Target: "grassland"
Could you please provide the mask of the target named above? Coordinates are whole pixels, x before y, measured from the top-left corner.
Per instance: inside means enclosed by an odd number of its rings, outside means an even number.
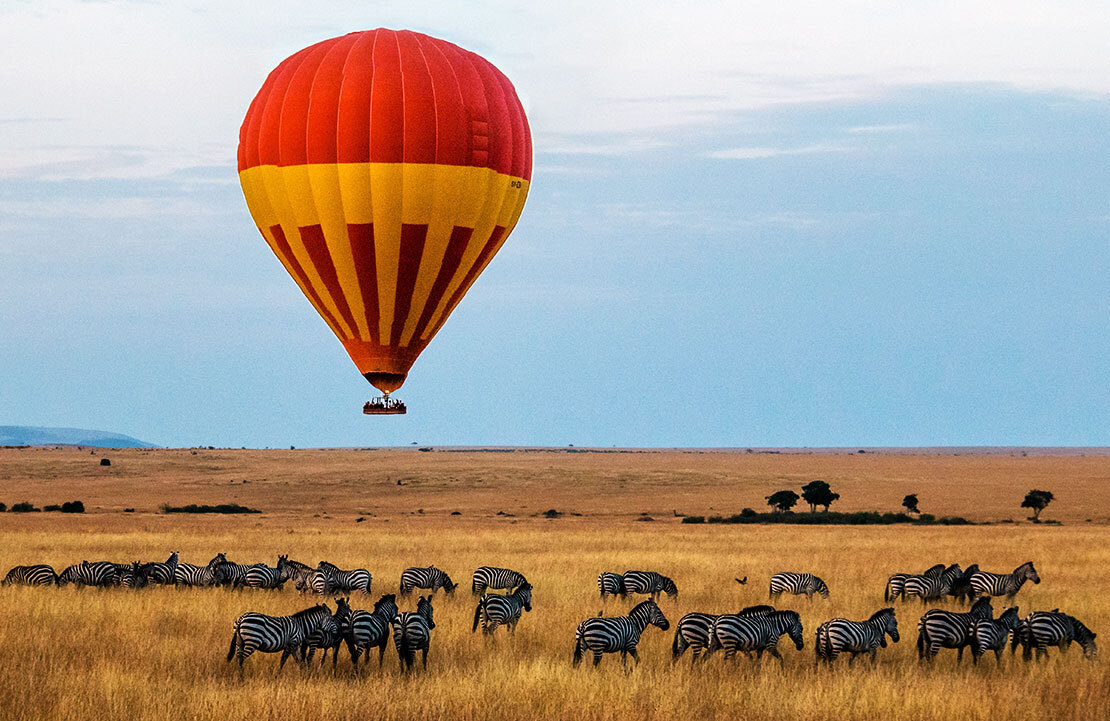
[[[0,450],[0,500],[45,503],[82,499],[90,513],[0,515],[0,567],[39,561],[61,566],[82,559],[161,560],[174,549],[187,561],[204,563],[218,550],[237,560],[275,562],[279,552],[310,563],[325,558],[346,567],[365,566],[374,573],[374,596],[394,590],[403,567],[435,563],[464,585],[450,601],[439,597],[428,672],[403,678],[391,647],[383,667],[354,676],[344,651],[337,670],[289,666],[277,677],[277,656],[251,657],[244,681],[225,659],[233,620],[246,609],[285,614],[308,604],[298,593],[209,590],[0,589],[0,717],[17,719],[293,718],[476,719],[499,718],[652,719],[1105,718],[1110,707],[1110,675],[1103,659],[1088,664],[1077,651],[1036,666],[1006,657],[1001,671],[992,663],[957,668],[952,653],[925,669],[913,649],[917,605],[897,606],[904,641],[881,651],[877,667],[814,669],[811,634],[819,622],[834,616],[864,618],[880,606],[885,576],[949,560],[1001,571],[1033,559],[1044,582],[1020,591],[1021,611],[1062,607],[1099,632],[1110,627],[1110,527],[1110,458],[1042,457],[689,454],[424,453],[397,451],[113,451],[108,469],[86,450]],[[681,596],[660,604],[672,622],[689,610],[728,611],[765,600],[767,577],[776,570],[811,570],[825,577],[833,593],[828,602],[785,598],[779,605],[800,610],[807,633],[803,652],[783,643],[784,664],[670,663],[671,632],[646,631],[639,666],[627,675],[613,657],[596,670],[570,667],[575,624],[602,609],[594,583],[598,571],[654,567],[675,577]],[[843,510],[896,508],[904,493],[918,492],[923,510],[987,521],[1021,520],[1020,497],[1032,487],[1051,489],[1059,499],[1044,513],[1064,526],[1019,523],[960,527],[682,526],[672,511],[733,513],[776,490],[817,478],[827,480],[843,496]],[[484,639],[470,632],[474,606],[468,590],[470,571],[482,564],[508,565],[526,573],[536,588],[533,612],[526,615],[515,638]],[[158,505],[227,502],[264,509],[262,515],[231,517],[157,514]],[[605,613],[614,616],[632,604],[610,600]],[[550,507],[567,513],[556,520],[538,515]],[[747,574],[747,587],[731,581]],[[655,522],[636,521],[646,511]]]

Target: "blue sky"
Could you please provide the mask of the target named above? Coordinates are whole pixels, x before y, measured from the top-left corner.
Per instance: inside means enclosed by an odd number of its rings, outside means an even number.
[[[937,4],[928,10],[785,3],[781,10],[708,3],[674,18],[665,3],[578,9],[557,16],[504,3],[337,4],[312,16],[283,3],[266,15],[205,3],[17,3],[0,11],[0,42],[15,43],[15,59],[0,82],[0,204],[0,423],[102,428],[169,445],[551,444],[649,446],[880,445],[1110,445],[1110,168],[1110,61],[1102,57],[1108,16],[1083,4],[1053,15],[1023,4]],[[259,237],[238,189],[233,155],[241,116],[270,67],[311,41],[375,26],[410,27],[457,42],[488,57],[514,80],[532,120],[537,152],[532,192],[518,229],[414,368],[401,394],[412,409],[406,417],[365,418],[358,407],[373,392]]]

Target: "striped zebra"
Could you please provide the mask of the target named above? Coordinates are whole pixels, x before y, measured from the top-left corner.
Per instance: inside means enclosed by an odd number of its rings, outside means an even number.
[[[608,572],[602,572],[598,577],[597,582],[601,598],[603,601],[607,600],[608,596],[625,595],[622,582],[623,578],[620,574]]]
[[[430,631],[435,628],[431,595],[419,597],[416,612],[401,612],[392,619],[394,642],[402,670],[410,672],[414,665],[416,650],[422,651],[422,666],[426,669],[430,640]]]
[[[884,602],[891,602],[901,597],[903,593],[905,581],[916,574],[908,573],[897,573],[890,576],[884,590]],[[942,573],[945,568],[944,564],[937,564],[928,569],[920,575],[926,576]]]
[[[1,585],[28,585],[33,586],[54,585],[58,584],[58,576],[51,566],[44,564],[16,566],[10,569]]]
[[[677,601],[678,591],[673,579],[653,571],[641,571],[629,570],[622,575],[622,583],[623,595],[628,593],[649,594],[652,600],[658,600],[659,596],[664,593]]]
[[[244,577],[244,585],[249,588],[258,589],[274,589],[281,590],[285,582],[289,579],[290,573],[285,564],[287,556],[278,556],[278,567],[271,567],[263,563],[253,565],[248,568]]]
[[[174,573],[174,582],[177,586],[196,587],[206,587],[218,584],[216,566],[220,562],[221,554],[213,558],[206,566],[179,562]]]
[[[1021,622],[1018,616],[1018,607],[1014,606],[1007,609],[1001,614],[997,620],[985,619],[976,620],[971,626],[971,640],[970,644],[973,663],[977,664],[980,658],[988,649],[995,652],[997,665],[1001,667],[1001,658],[1003,649],[1010,636],[1017,628]]]
[[[473,622],[472,633],[476,631],[480,621],[485,635],[493,634],[499,625],[507,625],[510,634],[514,634],[523,612],[531,612],[532,588],[531,584],[526,581],[507,595],[493,594],[485,594],[479,601],[476,608]]]
[[[706,651],[706,656],[724,648],[726,659],[733,659],[737,652],[755,652],[758,661],[766,651],[783,662],[783,659],[777,648],[780,636],[788,634],[798,650],[804,649],[803,628],[799,614],[794,611],[775,611],[766,613],[744,616],[733,614],[722,615],[715,621],[710,631],[710,643]]]
[[[978,564],[974,564],[963,570],[963,572],[953,583],[949,593],[955,600],[964,605],[971,600],[972,588],[970,582],[971,577],[980,571]]]
[[[371,593],[372,576],[368,570],[361,568],[349,570],[344,570],[326,561],[320,561],[315,573],[310,576],[308,585],[317,594],[358,591],[367,595]]]
[[[155,562],[141,565],[138,571],[143,583],[147,585],[152,584],[173,585],[175,577],[175,571],[178,564],[178,551],[173,551],[167,561],[161,563]]]
[[[1035,612],[1026,617],[1014,634],[1012,642],[1012,650],[1020,643],[1023,647],[1023,659],[1028,662],[1033,656],[1034,652],[1038,661],[1047,657],[1047,647],[1056,645],[1063,654],[1074,641],[1082,646],[1085,659],[1092,660],[1097,657],[1096,634],[1075,617],[1056,611],[1052,612]]]
[[[985,596],[1005,596],[1006,602],[1012,602],[1017,593],[1027,580],[1031,580],[1035,584],[1040,584],[1040,579],[1031,560],[1019,566],[1011,574],[998,574],[980,571],[972,575],[969,580],[971,589],[969,596],[972,600]]]
[[[288,616],[275,617],[253,612],[244,613],[236,620],[227,659],[237,658],[241,675],[244,661],[257,650],[266,653],[282,652],[279,668],[279,673],[290,656],[303,662],[303,645],[307,637],[314,631],[331,620],[332,614],[326,605],[320,604]]]
[[[284,563],[279,556],[278,567],[279,570],[288,574],[288,579],[293,581],[295,588],[299,591],[304,592],[310,589],[311,577],[316,570],[306,564],[297,561],[285,559]]]
[[[989,596],[978,600],[972,607],[969,612],[959,613],[935,609],[928,610],[919,620],[917,644],[919,658],[929,662],[933,660],[940,648],[957,648],[957,664],[962,661],[963,649],[971,643],[971,627],[977,620],[993,618],[993,609]]]
[[[411,594],[414,588],[430,589],[432,597],[439,588],[443,588],[448,595],[452,595],[457,586],[444,571],[437,569],[434,565],[425,568],[419,567],[411,567],[404,570],[401,575],[400,584],[400,595],[405,596]]]
[[[628,654],[639,664],[637,646],[644,629],[653,624],[665,632],[669,627],[669,622],[654,600],[648,599],[633,607],[628,616],[618,617],[598,617],[587,619],[578,625],[575,635],[575,648],[573,658],[573,666],[579,665],[586,651],[592,652],[595,668],[600,662],[603,654],[621,652],[622,666],[626,664]]]
[[[820,625],[816,633],[816,659],[818,663],[823,660],[830,666],[841,652],[850,652],[849,667],[858,655],[868,653],[873,665],[876,661],[878,647],[887,647],[887,635],[895,643],[899,642],[899,637],[894,609],[887,607],[876,612],[866,621],[853,621],[841,618],[832,619]]]
[[[680,619],[677,625],[672,646],[672,662],[676,661],[688,648],[692,650],[692,663],[697,661],[707,649],[711,641],[710,637],[712,626],[721,615],[693,612],[687,614]],[[765,605],[757,605],[745,608],[735,615],[745,616],[770,613],[775,610],[773,606]]]
[[[484,566],[475,570],[472,580],[472,595],[480,596],[484,595],[487,589],[513,589],[527,583],[527,579],[519,572],[505,568]]]
[[[227,586],[233,589],[245,585],[246,574],[253,564],[240,564],[228,561],[223,553],[219,553],[216,558],[218,559],[214,566],[214,571],[218,585]]]
[[[924,604],[931,601],[939,601],[948,594],[954,583],[960,576],[962,572],[958,564],[952,564],[938,574],[911,576],[905,580],[902,597],[904,602],[917,597]]]
[[[823,580],[816,576],[808,573],[783,572],[774,574],[770,579],[769,592],[769,599],[776,600],[783,592],[795,595],[805,594],[808,600],[812,600],[813,594],[818,593],[825,599],[829,599],[829,589]]]
[[[94,562],[82,561],[81,563],[72,565],[65,569],[58,577],[58,585],[62,586],[71,583],[79,588],[83,586],[91,586],[104,587],[116,584],[117,572],[115,564],[106,561]]]
[[[328,650],[332,650],[333,662],[333,668],[337,663],[339,648],[343,640],[342,628],[349,624],[351,612],[349,604],[349,598],[336,598],[337,609],[334,615],[329,619],[325,619],[305,637],[302,646],[302,656],[307,652],[306,663],[310,663],[317,648],[323,649],[321,660],[321,665],[326,661]]]
[[[375,646],[379,648],[379,669],[390,637],[390,623],[397,614],[396,596],[392,594],[385,594],[375,604],[373,612],[362,610],[352,610],[348,619],[341,623],[340,631],[346,642],[353,664],[357,668],[359,656],[369,653],[369,649]]]
[[[142,564],[138,561],[128,564],[113,564],[116,569],[116,577],[115,584],[121,587],[128,588],[138,588],[145,585],[145,580],[141,573]]]

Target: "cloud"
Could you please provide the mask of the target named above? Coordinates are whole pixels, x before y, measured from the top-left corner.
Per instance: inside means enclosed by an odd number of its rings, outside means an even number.
[[[709,153],[707,157],[718,159],[734,159],[741,160],[762,159],[783,156],[792,156],[825,153],[837,153],[852,152],[854,148],[842,145],[828,144],[817,144],[812,145],[793,147],[740,147],[720,150]]]

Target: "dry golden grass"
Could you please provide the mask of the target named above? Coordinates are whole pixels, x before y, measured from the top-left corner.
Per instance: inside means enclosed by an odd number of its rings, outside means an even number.
[[[257,654],[248,661],[244,681],[225,659],[234,619],[245,610],[287,614],[312,603],[296,592],[231,592],[222,590],[1,588],[0,596],[0,717],[18,719],[306,718],[465,719],[562,718],[591,719],[795,718],[1102,719],[1110,705],[1110,680],[1105,661],[1085,662],[1078,650],[1034,666],[1006,656],[1001,671],[990,663],[957,668],[949,651],[931,669],[919,665],[913,643],[919,606],[897,606],[904,641],[880,651],[879,665],[814,669],[812,639],[817,623],[834,616],[864,618],[879,607],[886,575],[949,560],[1004,571],[1032,558],[1044,583],[1023,588],[1018,598],[1023,611],[1060,607],[1080,617],[1097,632],[1110,626],[1108,527],[1084,519],[1105,520],[1107,459],[700,455],[426,454],[411,452],[107,452],[114,465],[103,474],[87,451],[0,450],[0,498],[45,504],[80,498],[94,511],[84,516],[0,515],[0,567],[43,561],[59,567],[81,559],[162,560],[173,549],[186,561],[204,563],[218,550],[239,561],[275,561],[279,552],[309,563],[325,558],[344,566],[365,566],[374,573],[374,596],[351,601],[367,609],[381,593],[394,590],[403,567],[435,563],[463,584],[453,599],[438,598],[428,672],[402,677],[392,645],[383,664],[354,677],[344,649],[337,670],[289,666],[277,677],[277,656]],[[827,579],[831,600],[784,599],[779,605],[800,610],[807,633],[803,652],[783,642],[785,664],[711,661],[703,665],[669,661],[672,632],[646,631],[638,668],[625,674],[617,657],[607,657],[599,670],[570,667],[575,625],[598,611],[597,572],[653,567],[675,577],[681,592],[677,603],[664,599],[660,605],[673,623],[688,610],[727,611],[766,600],[767,579],[774,570],[812,570]],[[822,477],[844,496],[845,508],[894,508],[905,492],[919,491],[925,510],[987,518],[1020,518],[1016,503],[1029,487],[1049,488],[1061,499],[1045,513],[1065,526],[884,527],[692,526],[678,524],[670,510],[735,512],[779,487],[793,486]],[[468,576],[482,563],[522,570],[536,586],[533,612],[525,615],[515,638],[484,639],[470,630],[474,607]],[[230,502],[264,508],[263,516],[168,516],[149,512],[160,503]],[[585,514],[549,520],[531,515],[549,507]],[[625,611],[631,602],[609,601],[606,615]],[[656,515],[654,524],[632,521],[641,510]],[[1086,494],[1089,515],[1070,505]],[[353,518],[363,510],[376,514],[357,525]],[[731,578],[746,575],[751,585],[740,587]]]

